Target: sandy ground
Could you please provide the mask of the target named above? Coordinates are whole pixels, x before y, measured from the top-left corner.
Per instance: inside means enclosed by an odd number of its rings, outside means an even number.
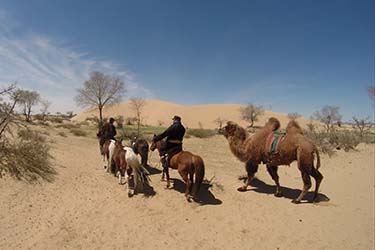
[[[294,164],[290,167],[282,167],[279,172],[284,194],[283,198],[273,197],[274,186],[264,167],[261,167],[250,191],[243,193],[235,191],[241,184],[237,177],[246,173],[243,166],[230,152],[226,141],[221,135],[208,139],[186,139],[184,146],[187,150],[198,153],[203,157],[206,165],[206,179],[213,179],[211,188],[205,185],[200,193],[203,204],[191,203],[186,202],[183,194],[184,186],[176,171],[171,171],[171,177],[176,179],[172,190],[165,189],[165,182],[160,182],[160,173],[151,175],[153,189],[157,194],[148,197],[140,194],[129,199],[123,185],[117,184],[116,179],[104,171],[96,139],[58,136],[51,132],[51,136],[55,142],[53,148],[54,160],[58,174],[52,183],[43,182],[33,185],[13,180],[6,176],[0,179],[0,250],[17,249],[210,249],[336,249],[340,250],[349,249],[365,250],[374,249],[374,161],[375,151],[374,146],[359,145],[358,152],[339,152],[331,158],[323,155],[321,171],[324,175],[319,203],[292,204],[291,200],[299,194],[302,183],[299,172]],[[152,153],[150,162],[152,166],[159,168],[157,153]],[[311,200],[311,193],[306,197]]]

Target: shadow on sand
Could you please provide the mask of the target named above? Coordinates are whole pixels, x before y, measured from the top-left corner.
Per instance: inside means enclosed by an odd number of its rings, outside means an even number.
[[[261,180],[256,178],[254,178],[250,185],[254,188],[251,188],[246,191],[252,191],[260,193],[269,194],[274,194],[276,191],[276,186],[267,184]],[[319,193],[318,192],[318,197],[315,201],[313,198],[315,192],[311,191],[306,194],[301,203],[309,203],[326,202],[330,200],[326,195]],[[302,190],[298,189],[293,189],[286,187],[281,187],[282,189],[282,197],[292,200],[298,197]]]
[[[148,164],[145,166],[146,169],[150,174],[151,175],[161,174],[162,172],[163,171],[159,169]]]
[[[212,185],[203,182],[199,191],[198,198],[200,200],[196,201],[196,202],[201,205],[218,205],[222,204],[222,201],[218,199],[211,193],[209,189]],[[182,180],[175,178],[171,178],[171,181],[173,181],[173,189],[181,193],[185,194],[186,186],[186,185]]]

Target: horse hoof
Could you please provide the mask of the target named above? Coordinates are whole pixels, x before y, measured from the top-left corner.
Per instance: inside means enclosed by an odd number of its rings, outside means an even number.
[[[274,196],[277,197],[282,197],[282,193],[275,193]]]
[[[247,187],[241,186],[243,187],[240,187],[236,190],[238,191],[243,192],[247,191]]]
[[[291,202],[295,204],[299,204],[301,202],[296,199],[293,199]]]

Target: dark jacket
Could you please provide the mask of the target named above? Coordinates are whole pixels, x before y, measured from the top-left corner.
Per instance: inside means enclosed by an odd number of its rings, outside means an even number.
[[[180,121],[175,121],[173,124],[162,133],[158,135],[153,138],[154,141],[158,141],[163,139],[167,136],[166,142],[162,144],[158,154],[161,156],[167,154],[169,155],[169,159],[175,154],[181,151],[182,151],[182,141],[185,133],[185,129],[183,125],[182,125]]]
[[[107,123],[102,127],[97,135],[102,139],[106,140],[110,139],[114,139],[114,136],[117,134],[116,129],[114,125],[110,123]]]
[[[179,121],[175,121],[173,124],[162,133],[154,137],[153,141],[158,141],[164,139],[166,136],[167,138],[167,142],[174,141],[179,141],[182,143],[183,138],[185,134],[185,129],[183,125]]]

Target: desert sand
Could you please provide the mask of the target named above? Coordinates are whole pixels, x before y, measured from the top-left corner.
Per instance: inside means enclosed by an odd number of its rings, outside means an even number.
[[[324,175],[319,203],[311,203],[311,192],[307,197],[306,203],[295,205],[290,201],[298,195],[303,184],[295,164],[281,168],[279,172],[284,194],[283,198],[277,198],[272,195],[274,191],[273,182],[266,172],[265,167],[261,166],[251,189],[242,194],[235,189],[242,184],[238,177],[245,174],[244,166],[230,152],[225,138],[219,135],[208,139],[188,138],[184,144],[185,149],[199,154],[203,157],[206,167],[206,179],[211,180],[211,187],[204,185],[200,193],[203,204],[188,203],[183,196],[184,185],[175,170],[171,170],[171,177],[175,179],[173,189],[165,189],[165,182],[161,182],[157,169],[161,169],[156,152],[151,154],[150,163],[156,169],[151,176],[154,195],[148,196],[141,194],[128,198],[124,185],[119,185],[114,177],[104,171],[96,139],[72,136],[62,137],[52,130],[49,137],[54,141],[53,146],[54,164],[58,173],[53,182],[43,182],[32,184],[14,180],[7,176],[0,179],[0,249],[202,249],[364,249],[374,249],[374,146],[360,145],[357,152],[339,152],[331,158],[323,154],[321,171]]]
[[[274,185],[264,166],[260,166],[257,177],[249,191],[242,193],[235,189],[242,184],[238,177],[246,173],[244,167],[231,153],[224,137],[218,135],[208,139],[187,138],[184,142],[184,148],[202,156],[206,166],[206,179],[211,181],[211,186],[205,184],[199,193],[203,203],[188,203],[183,196],[184,185],[176,171],[171,169],[171,176],[175,181],[172,189],[165,189],[166,182],[160,182],[160,165],[156,151],[150,155],[150,165],[155,168],[151,176],[151,184],[155,194],[150,196],[142,194],[129,198],[125,190],[125,185],[119,185],[114,177],[103,170],[103,163],[98,151],[98,143],[95,138],[77,137],[70,134],[66,137],[59,136],[56,130],[49,129],[49,138],[53,141],[52,146],[53,162],[58,173],[53,182],[43,182],[32,184],[14,180],[7,175],[0,179],[0,250],[19,249],[172,249],[308,249],[366,250],[374,249],[374,162],[375,150],[373,145],[359,145],[358,151],[345,152],[339,151],[331,158],[323,154],[321,170],[324,176],[320,192],[320,202],[311,204],[312,192],[307,196],[305,202],[297,205],[290,202],[299,194],[302,183],[296,164],[279,168],[280,179],[285,197],[279,198],[273,197]]]
[[[249,124],[244,121],[241,118],[240,108],[245,106],[237,104],[211,104],[203,105],[185,106],[160,100],[150,99],[152,100],[147,99],[142,110],[142,124],[156,126],[161,124],[164,126],[168,126],[171,122],[171,118],[175,115],[181,116],[184,125],[189,128],[200,128],[211,129],[218,128],[218,124],[214,122],[219,117],[224,120],[234,121],[242,126],[246,126]],[[130,117],[135,117],[135,112],[131,105],[130,101],[120,103],[103,108],[103,116],[108,118],[108,117],[112,116],[116,117],[121,115],[125,118]],[[281,124],[286,125],[289,120],[287,114],[286,114],[265,110],[265,112],[254,125],[257,126],[263,126],[269,117],[276,117],[280,120]],[[97,109],[88,109],[88,110],[79,114],[73,118],[73,121],[84,121],[87,117],[99,116]],[[301,117],[296,120],[304,127],[310,122],[310,119]]]

